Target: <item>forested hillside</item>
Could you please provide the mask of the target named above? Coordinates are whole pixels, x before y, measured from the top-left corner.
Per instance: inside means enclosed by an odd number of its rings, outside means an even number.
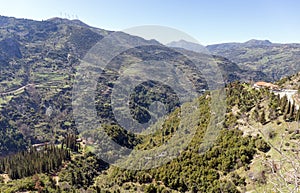
[[[299,93],[294,96],[294,104],[285,97],[281,98],[266,88],[254,89],[249,81],[270,80],[259,68],[240,69],[240,60],[235,63],[223,56],[210,55],[179,49],[168,48],[154,40],[149,41],[120,32],[115,33],[117,44],[144,45],[128,49],[113,58],[96,78],[95,93],[91,106],[95,107],[98,121],[102,123],[101,128],[88,128],[84,131],[79,131],[73,116],[79,92],[74,94],[74,86],[82,61],[93,46],[113,32],[91,27],[77,20],[70,20],[55,18],[44,21],[34,21],[0,16],[0,23],[0,145],[0,192],[8,193],[13,192],[139,192],[242,192],[250,191],[267,192],[297,192],[299,184],[299,125],[300,112],[297,108]],[[129,69],[135,74],[129,66],[142,61],[165,61],[182,71],[193,85],[199,96],[182,102],[176,92],[164,82],[154,81],[145,81],[135,87],[129,101],[130,115],[139,123],[147,123],[151,118],[150,108],[154,101],[165,105],[166,117],[150,127],[156,131],[146,135],[134,133],[125,129],[119,124],[114,115],[111,103],[113,91],[122,70]],[[139,169],[139,163],[152,166],[143,170],[133,170],[118,167],[106,162],[101,158],[106,157],[109,161],[123,158],[112,151],[102,151],[110,148],[110,144],[102,140],[104,131],[112,141],[123,147],[141,152],[161,147],[177,136],[174,151],[156,155],[155,152],[146,157],[142,154],[135,155],[122,164]],[[215,71],[206,72],[209,62],[213,62],[221,71],[224,88],[209,88],[207,74],[214,75]],[[278,84],[283,88],[299,89],[299,74],[279,80]],[[190,141],[185,147],[178,133],[190,134]],[[291,72],[278,67],[275,79]],[[180,114],[186,109],[195,109],[187,113],[189,120]],[[156,163],[148,161],[158,157],[162,158]],[[221,96],[225,101],[215,99],[214,96]],[[87,114],[82,113],[78,118],[86,118]],[[268,41],[259,45],[268,47]],[[113,48],[107,47],[105,51],[110,52]],[[249,42],[250,47],[258,42]],[[186,83],[178,82],[183,88]]]
[[[227,100],[227,109],[226,118],[222,125],[222,129],[214,145],[203,153],[198,152],[210,117],[210,101],[208,93],[198,99],[199,103],[199,112],[195,114],[197,122],[196,133],[188,147],[175,158],[168,163],[157,168],[139,171],[129,170],[107,165],[97,158],[97,146],[87,143],[77,151],[73,151],[71,161],[66,160],[63,168],[57,170],[53,169],[59,178],[59,184],[52,182],[51,186],[46,185],[53,177],[41,173],[32,178],[26,178],[19,180],[14,180],[2,186],[3,191],[14,190],[18,187],[22,189],[32,183],[36,183],[38,177],[42,191],[59,191],[66,192],[87,189],[91,192],[182,192],[190,191],[195,192],[242,192],[255,189],[270,192],[287,188],[294,189],[295,185],[291,179],[286,182],[275,181],[277,173],[271,168],[276,166],[276,172],[283,172],[278,164],[283,164],[281,155],[296,156],[294,152],[298,151],[297,143],[299,135],[296,125],[300,117],[300,111],[296,109],[294,105],[290,104],[285,97],[280,98],[266,89],[254,90],[250,84],[235,82],[226,86]],[[170,139],[178,126],[178,111],[173,111],[160,130],[149,136],[134,139],[130,137],[132,147],[138,149],[150,149],[161,145]],[[107,132],[117,132],[116,127],[107,126]],[[35,190],[35,186],[28,190]],[[286,140],[283,144],[280,140]],[[10,189],[10,184],[14,184]],[[284,164],[288,164],[287,160]]]
[[[76,73],[86,53],[99,41],[113,32],[91,27],[77,20],[71,20],[55,18],[44,21],[37,21],[0,16],[0,64],[1,68],[0,87],[0,119],[1,123],[0,140],[1,145],[0,155],[5,155],[29,148],[30,144],[34,144],[52,141],[56,144],[60,142],[65,134],[70,131],[76,132],[75,123],[72,116],[72,91]],[[119,76],[118,69],[131,66],[132,62],[147,61],[159,61],[163,59],[173,64],[177,63],[181,65],[180,69],[187,69],[186,73],[190,73],[190,79],[199,93],[207,88],[205,77],[190,66],[191,62],[178,51],[166,47],[154,40],[148,41],[138,37],[119,32],[114,35],[122,40],[122,44],[134,45],[138,43],[144,45],[128,50],[114,58],[103,73],[99,74],[95,103],[99,118],[105,123],[115,122],[110,105],[111,92],[115,82]],[[136,89],[136,96],[132,96],[133,103],[131,107],[133,116],[141,123],[148,122],[150,114],[146,110],[151,102],[156,100],[169,105],[166,112],[170,112],[179,105],[171,89],[157,82],[145,82]],[[258,72],[241,70],[234,64],[225,58],[215,57],[217,64],[220,68],[226,82],[238,80],[259,80],[264,79],[265,75]],[[210,56],[205,56],[195,53],[190,53],[191,57],[198,58],[200,63],[203,57],[214,58]],[[164,86],[162,90],[156,89]],[[155,89],[160,93],[154,93]],[[141,93],[147,93],[143,97]]]

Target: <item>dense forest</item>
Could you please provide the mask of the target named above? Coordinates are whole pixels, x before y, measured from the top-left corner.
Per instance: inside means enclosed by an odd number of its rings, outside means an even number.
[[[19,179],[37,174],[46,173],[50,173],[59,170],[64,162],[71,160],[71,152],[78,152],[79,148],[76,139],[76,135],[72,134],[68,134],[63,141],[60,147],[54,145],[50,143],[39,144],[38,146],[33,146],[28,149],[9,156],[5,156],[4,158],[0,158],[0,173],[7,173],[11,179]]]

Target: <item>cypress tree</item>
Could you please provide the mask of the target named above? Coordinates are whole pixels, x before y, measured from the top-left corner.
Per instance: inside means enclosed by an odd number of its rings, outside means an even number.
[[[260,117],[259,121],[263,124],[267,123],[266,122],[265,115],[265,111],[263,110]]]
[[[282,112],[286,112],[285,111],[287,104],[288,100],[286,94],[285,96],[281,98],[281,100],[280,105],[281,103],[280,107]]]
[[[294,102],[291,106],[290,113],[289,115],[290,119],[294,120],[295,116],[294,117],[295,113],[295,107],[296,109]]]
[[[70,160],[70,155],[69,150],[61,148],[56,147],[52,145],[39,151],[36,151],[33,147],[28,151],[19,152],[19,153],[5,157],[0,159],[0,171],[4,173],[5,171],[13,179],[17,179],[25,177],[30,176],[37,173],[45,173],[50,172],[57,169],[62,164],[64,160]]]
[[[289,100],[286,104],[285,110],[284,113],[284,117],[282,117],[286,120],[288,120],[290,118],[291,104]]]
[[[299,108],[296,114],[295,120],[298,122],[300,119],[300,108]]]

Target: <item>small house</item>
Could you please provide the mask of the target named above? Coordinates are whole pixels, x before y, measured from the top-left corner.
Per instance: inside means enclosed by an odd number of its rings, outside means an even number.
[[[257,82],[252,86],[255,88],[259,88],[257,89],[262,88],[266,88],[272,90],[280,90],[279,86],[277,85],[271,84],[273,83],[261,82]]]

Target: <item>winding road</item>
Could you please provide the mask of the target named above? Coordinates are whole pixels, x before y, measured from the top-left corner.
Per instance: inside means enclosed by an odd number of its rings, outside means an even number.
[[[2,96],[13,95],[13,94],[22,90],[26,88],[26,87],[33,86],[35,85],[33,84],[28,84],[26,85],[14,90],[6,92],[2,92],[2,94],[0,91],[0,96]]]

